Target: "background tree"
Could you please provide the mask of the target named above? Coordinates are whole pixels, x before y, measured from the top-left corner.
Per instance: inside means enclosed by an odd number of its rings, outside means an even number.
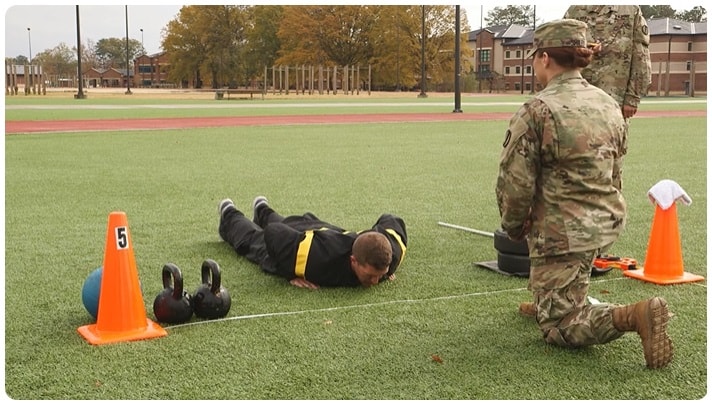
[[[201,39],[202,35],[198,28],[206,24],[202,21],[201,14],[197,6],[185,6],[180,9],[177,19],[171,20],[162,32],[163,38],[161,45],[162,49],[167,53],[170,62],[169,79],[175,82],[180,82],[182,86],[191,86],[195,88],[202,88],[202,79],[199,68],[207,57],[205,46]]]
[[[376,6],[376,17],[374,27],[370,35],[370,40],[373,44],[374,53],[370,62],[379,67],[374,74],[373,81],[375,89],[392,89],[399,90],[403,88],[413,88],[419,81],[420,76],[412,67],[420,65],[420,43],[417,37],[421,31],[421,6]]]
[[[244,76],[241,72],[240,65],[240,55],[245,46],[246,6],[219,5],[217,6],[197,6],[209,23],[203,27],[203,36],[207,57],[202,67],[206,67],[211,77],[212,88],[219,88],[225,86],[236,86],[239,82],[244,81]]]
[[[317,6],[284,6],[284,15],[277,33],[282,45],[276,64],[294,64],[331,65],[343,66],[360,64],[365,66],[373,55],[373,47],[369,40],[371,31],[376,19],[373,6],[338,6],[321,5]]]
[[[100,68],[100,64],[99,59],[96,52],[96,45],[91,39],[87,39],[81,46],[82,68],[82,75],[92,68]],[[76,48],[72,48],[75,53],[75,60],[76,58]]]
[[[257,77],[261,75],[264,67],[272,67],[275,63],[278,52],[281,46],[281,42],[277,34],[283,13],[283,6],[255,6],[247,10],[248,14],[246,32],[246,44],[243,50],[242,60],[244,61],[245,77]]]
[[[427,70],[428,82],[434,84],[449,83],[448,89],[452,89],[454,77],[455,13],[455,6],[435,5],[437,6],[426,6],[426,41],[425,54]]]
[[[706,22],[706,9],[701,6],[697,6],[690,10],[675,13],[675,18],[681,20],[689,22]]]
[[[71,48],[65,43],[60,43],[59,45],[52,49],[45,50],[34,56],[34,63],[42,66],[43,71],[50,79],[52,75],[57,77],[55,78],[66,78],[72,76],[76,76],[77,72],[77,61],[75,49]],[[55,82],[54,85],[59,84]]]
[[[142,46],[139,40],[133,39],[128,39],[128,60],[129,66],[127,66],[127,59],[126,38],[105,38],[99,40],[96,44],[94,49],[97,59],[98,67],[106,69],[111,68],[115,68],[124,70],[131,67],[131,64],[134,59],[142,54]]]
[[[22,65],[29,64],[29,59],[27,56],[23,55],[19,55],[13,58],[5,58],[6,64],[6,65],[11,64]]]
[[[675,10],[671,6],[667,5],[642,5],[640,6],[643,16],[646,20],[654,18],[673,18],[675,15]]]
[[[509,5],[505,7],[495,7],[487,13],[487,17],[483,18],[487,26],[506,25],[510,25],[514,24],[529,27],[533,26],[535,9],[534,6],[529,5],[519,6]]]
[[[182,7],[176,20],[170,21],[164,32],[162,47],[168,53],[171,64],[171,78],[186,84],[190,80],[195,88],[202,88],[203,78],[207,77],[207,84],[216,89],[226,85],[233,86],[244,79],[244,69],[240,69],[240,56],[246,46],[246,28],[247,6],[221,5],[212,6],[186,6]]]

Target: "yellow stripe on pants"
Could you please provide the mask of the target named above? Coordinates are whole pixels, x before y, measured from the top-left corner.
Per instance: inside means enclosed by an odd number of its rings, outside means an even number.
[[[313,230],[305,231],[305,237],[299,244],[296,258],[295,269],[295,274],[297,277],[304,278],[308,256],[314,234]]]

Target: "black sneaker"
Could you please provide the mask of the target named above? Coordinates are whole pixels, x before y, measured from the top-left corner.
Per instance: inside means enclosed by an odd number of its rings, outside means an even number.
[[[220,215],[221,219],[223,217],[226,211],[229,207],[235,207],[233,202],[231,199],[227,198],[220,201],[218,207],[218,211]]]

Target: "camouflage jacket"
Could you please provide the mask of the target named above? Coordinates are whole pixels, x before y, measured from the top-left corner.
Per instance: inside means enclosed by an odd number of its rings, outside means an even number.
[[[616,102],[601,90],[591,85],[575,70],[555,76],[541,92],[523,105],[510,121],[503,145],[495,191],[501,217],[501,227],[513,239],[527,238],[531,257],[550,256],[573,252],[589,251],[611,244],[618,238],[625,224],[626,206],[621,190],[621,178],[623,158],[627,151],[627,140],[622,113]]]
[[[582,70],[582,75],[592,84],[604,90],[616,100],[620,106],[629,105],[637,108],[641,97],[646,95],[651,82],[651,63],[649,49],[650,38],[647,24],[638,5],[589,5],[587,6],[570,6],[563,17],[582,21],[588,24],[588,42],[598,42],[603,46],[589,66]]]

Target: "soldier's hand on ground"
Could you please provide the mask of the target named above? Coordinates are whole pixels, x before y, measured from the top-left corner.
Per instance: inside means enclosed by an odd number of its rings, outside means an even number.
[[[298,277],[291,280],[290,279],[290,284],[297,287],[302,288],[319,289],[318,285],[315,284],[308,281],[303,278]]]

